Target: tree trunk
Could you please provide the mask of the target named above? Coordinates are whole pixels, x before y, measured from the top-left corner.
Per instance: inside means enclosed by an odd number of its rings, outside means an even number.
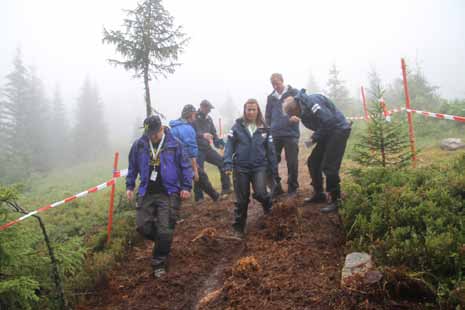
[[[146,111],[146,116],[149,117],[152,113],[151,101],[149,84],[148,67],[147,67],[145,68],[144,69],[144,79],[145,93]]]
[[[57,291],[60,304],[60,309],[65,310],[70,309],[65,297],[63,283],[60,277],[58,268],[58,264],[52,247],[44,224],[40,216],[34,216],[39,222],[40,227],[42,231],[46,245],[48,250],[52,265],[52,273],[54,282],[56,286]]]

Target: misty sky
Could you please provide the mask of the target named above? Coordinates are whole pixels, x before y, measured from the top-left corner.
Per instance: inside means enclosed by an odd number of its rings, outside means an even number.
[[[417,1],[396,0],[380,1],[290,0],[286,1],[166,0],[162,2],[192,39],[181,59],[183,65],[167,79],[152,82],[152,96],[156,105],[170,118],[177,118],[184,103],[198,104],[204,97],[219,105],[230,95],[239,106],[249,97],[255,97],[264,105],[266,96],[271,90],[269,75],[275,71],[283,73],[286,82],[298,88],[306,86],[311,71],[321,86],[325,86],[329,67],[333,62],[338,65],[353,97],[358,98],[357,88],[366,82],[367,73],[371,66],[375,66],[384,80],[389,81],[400,76],[400,57],[406,57],[411,64],[418,59],[430,81],[440,87],[440,94],[448,98],[465,97],[465,0]],[[50,95],[56,84],[60,85],[67,108],[71,114],[74,110],[79,89],[86,75],[97,82],[107,111],[106,120],[114,136],[123,137],[132,133],[136,116],[144,117],[143,82],[131,78],[132,73],[108,64],[105,59],[115,57],[112,46],[101,44],[103,26],[114,28],[120,25],[124,14],[121,10],[135,7],[136,0],[84,0],[76,1],[54,0],[0,0],[0,86],[4,81],[3,77],[12,70],[12,63],[17,47],[21,48],[26,64],[35,66]]]

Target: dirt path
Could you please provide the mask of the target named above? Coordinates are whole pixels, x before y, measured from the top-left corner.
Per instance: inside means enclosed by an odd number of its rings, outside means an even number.
[[[301,187],[298,197],[291,199],[282,198],[274,206],[271,216],[264,217],[258,202],[250,206],[246,238],[242,241],[230,238],[234,207],[232,199],[215,204],[209,201],[202,206],[188,205],[183,206],[182,216],[185,220],[177,226],[169,266],[169,272],[161,279],[152,279],[150,263],[151,243],[132,250],[128,258],[112,271],[107,283],[99,289],[98,293],[77,309],[113,309],[258,309],[357,309],[362,300],[355,300],[339,290],[340,272],[344,258],[344,236],[338,214],[322,215],[318,205],[303,205],[303,197],[311,192],[305,165],[301,165],[300,178]],[[387,308],[383,306],[372,309]]]

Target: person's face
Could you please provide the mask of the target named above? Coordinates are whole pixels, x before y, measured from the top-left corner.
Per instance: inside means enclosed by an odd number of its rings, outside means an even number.
[[[150,138],[153,144],[154,143],[159,143],[161,140],[163,136],[164,130],[163,126],[162,126],[159,131],[152,134],[151,134]]]
[[[273,77],[271,80],[271,82],[273,89],[277,91],[278,93],[282,93],[284,89],[284,84],[283,80],[282,80],[278,77]]]
[[[201,111],[205,114],[206,114],[206,115],[210,113],[211,109],[209,106],[205,105],[201,105],[200,108]]]
[[[196,120],[196,118],[197,112],[192,112],[190,116],[187,118],[187,122],[192,123]]]
[[[245,113],[247,121],[250,122],[256,122],[258,114],[258,108],[256,104],[254,103],[250,104],[247,104],[245,109]]]
[[[293,97],[291,95],[284,100],[283,107],[283,114],[285,114],[289,116],[296,116],[300,117],[301,115],[300,107]]]

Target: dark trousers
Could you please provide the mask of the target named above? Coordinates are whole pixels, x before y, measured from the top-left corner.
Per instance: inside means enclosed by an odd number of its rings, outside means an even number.
[[[241,231],[244,230],[247,218],[248,205],[250,201],[250,185],[252,185],[254,191],[253,198],[260,202],[265,212],[270,212],[272,204],[271,195],[267,192],[266,187],[267,172],[266,168],[253,171],[241,171],[237,169],[234,169],[234,187],[236,199],[235,208],[235,219],[233,225],[234,229]]]
[[[214,189],[209,179],[207,174],[205,173],[204,168],[199,166],[198,169],[199,175],[199,179],[198,181],[194,183],[194,188],[195,200],[197,201],[202,198],[203,198],[203,192],[207,193],[212,199],[216,200],[219,196],[218,192]]]
[[[323,192],[323,178],[322,173],[324,173],[326,178],[326,191],[330,193],[333,199],[337,199],[340,198],[340,180],[339,173],[347,142],[350,135],[350,129],[339,131],[333,133],[323,141],[317,143],[307,161],[308,167],[312,181],[312,185],[314,189],[315,193]]]
[[[175,227],[181,204],[179,195],[175,194],[169,196],[165,194],[147,194],[143,197],[139,197],[137,200],[136,209],[136,228],[138,232],[144,236],[144,238],[154,241],[152,264],[154,267],[165,263],[170,252]]]
[[[277,161],[278,165],[281,161],[281,154],[284,147],[287,164],[288,172],[288,192],[291,193],[296,192],[299,186],[298,181],[298,157],[299,147],[298,143],[299,139],[290,137],[274,137],[274,143],[276,151]],[[278,174],[276,181],[277,185],[280,185],[281,179]]]
[[[231,187],[231,182],[229,176],[225,174],[224,169],[224,161],[222,156],[212,148],[210,147],[204,150],[199,149],[197,160],[198,165],[204,172],[204,163],[207,162],[217,167],[218,167],[220,173],[221,179],[222,191],[229,191]],[[201,184],[197,184],[194,188],[195,199],[198,200],[204,197],[202,191],[203,190],[206,192],[202,187],[201,189]]]

